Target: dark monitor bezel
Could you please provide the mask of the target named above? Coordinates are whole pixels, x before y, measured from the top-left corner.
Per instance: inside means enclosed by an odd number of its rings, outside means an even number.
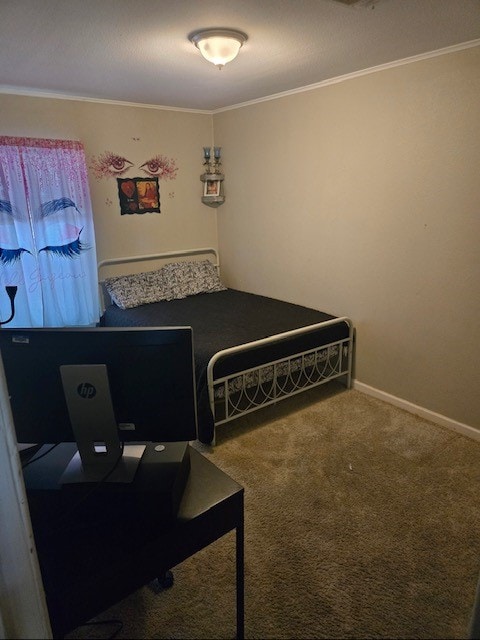
[[[173,363],[172,374],[178,384],[165,383],[161,390],[164,395],[169,388],[172,396],[168,405],[168,415],[173,417],[174,424],[168,425],[160,418],[157,429],[153,423],[133,431],[119,430],[120,440],[124,442],[160,442],[191,441],[197,439],[197,416],[195,374],[192,327],[187,326],[170,326],[166,327],[73,327],[51,328],[0,328],[0,347],[17,439],[19,443],[53,444],[59,442],[76,442],[68,416],[66,402],[56,407],[48,407],[55,397],[59,403],[61,379],[53,378],[52,366],[64,364],[104,363],[106,353],[111,353],[112,348],[121,346],[134,350],[136,346],[151,350],[148,360],[148,367],[153,368],[153,355],[169,345],[174,345],[172,352],[168,355],[171,364],[173,349],[182,355],[183,363]],[[36,425],[30,424],[32,407],[23,406],[19,398],[28,404],[29,371],[20,371],[23,363],[31,361],[32,369],[30,373],[44,389],[46,406],[41,418]],[[37,353],[47,348],[49,341],[58,351],[47,356],[48,360],[44,367],[45,377],[39,378],[43,365],[39,361],[34,365],[32,356],[23,356],[16,364],[14,355],[23,346],[33,346]],[[114,409],[118,409],[119,388],[125,383],[117,370],[114,380],[110,379]],[[90,350],[98,348],[98,354],[86,353],[79,358],[73,358],[79,350],[71,345],[72,340],[88,345]],[[107,368],[117,366],[123,357],[118,356],[107,363]],[[34,397],[33,404],[39,406],[38,390],[31,391]],[[45,390],[50,383],[55,385],[53,389]],[[118,422],[125,422],[121,416],[117,416]],[[175,399],[177,411],[172,408]],[[47,419],[51,427],[46,424]]]

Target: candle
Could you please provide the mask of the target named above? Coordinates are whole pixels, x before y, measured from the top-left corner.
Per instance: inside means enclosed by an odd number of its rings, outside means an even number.
[[[220,159],[220,157],[221,147],[214,147],[214,155],[216,159]]]
[[[210,147],[203,147],[204,157],[206,159],[210,159],[210,155],[211,149]]]

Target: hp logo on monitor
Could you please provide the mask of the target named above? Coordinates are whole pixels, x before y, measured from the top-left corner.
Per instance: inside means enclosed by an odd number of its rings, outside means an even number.
[[[92,399],[96,394],[96,388],[92,383],[84,382],[77,386],[77,392],[80,397],[84,399]]]

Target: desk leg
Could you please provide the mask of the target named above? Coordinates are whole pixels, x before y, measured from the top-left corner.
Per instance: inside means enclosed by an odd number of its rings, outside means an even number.
[[[244,640],[244,524],[243,509],[242,512],[241,521],[236,529],[236,605],[237,627],[237,640]]]

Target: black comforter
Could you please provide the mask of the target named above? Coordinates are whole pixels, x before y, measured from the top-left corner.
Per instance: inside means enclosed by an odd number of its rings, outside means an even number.
[[[189,326],[193,328],[197,389],[199,439],[207,443],[212,441],[214,432],[213,418],[209,407],[206,368],[211,357],[220,350],[334,318],[334,316],[316,310],[270,298],[231,289],[219,292],[197,295],[177,300],[159,302],[123,310],[112,304],[105,310],[101,324],[105,326],[131,326],[135,327],[152,326]],[[224,375],[232,371],[255,366],[264,362],[346,337],[348,333],[348,326],[341,324],[323,330],[321,337],[315,331],[300,339],[285,341],[279,345],[254,349],[247,355],[236,356],[221,364],[215,374]]]

